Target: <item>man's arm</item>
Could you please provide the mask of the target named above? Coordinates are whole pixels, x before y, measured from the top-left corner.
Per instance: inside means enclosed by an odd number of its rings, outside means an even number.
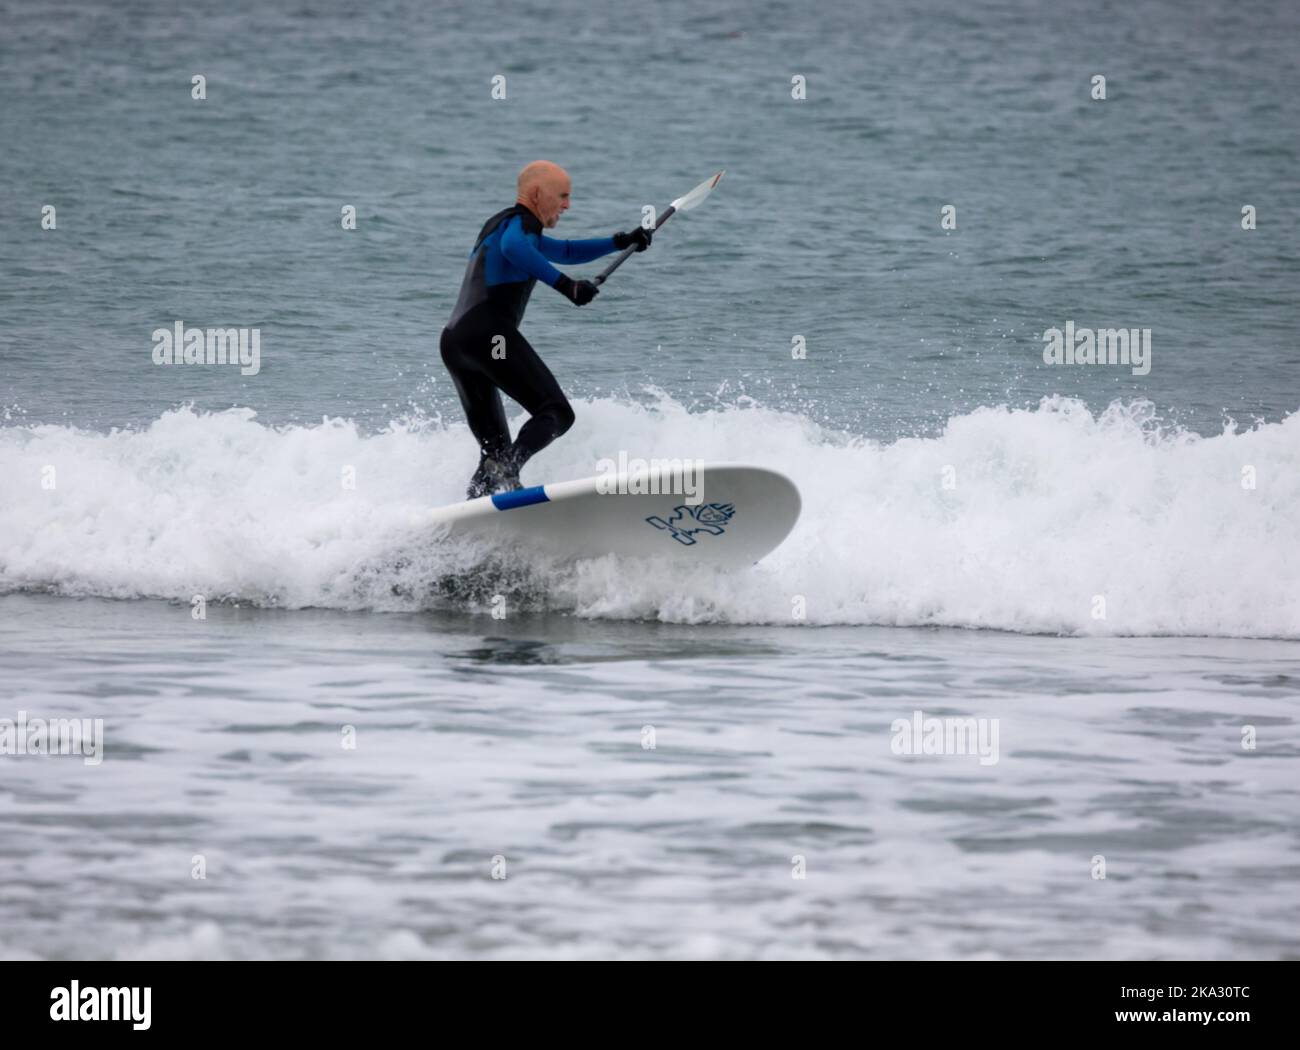
[[[521,221],[516,217],[510,221],[502,235],[500,246],[502,254],[512,263],[531,275],[553,287],[576,305],[580,306],[588,304],[598,292],[596,285],[588,281],[575,281],[552,266],[538,249],[533,240],[524,230]],[[608,238],[612,246],[614,238]]]
[[[534,277],[553,287],[565,276],[547,261],[546,257],[540,252],[532,240],[525,232],[520,217],[511,218],[501,237],[500,250],[509,261]]]
[[[572,265],[588,262],[616,251],[614,236],[609,236],[600,238],[573,240],[553,239],[542,234],[540,238],[540,251],[545,258],[554,262]]]

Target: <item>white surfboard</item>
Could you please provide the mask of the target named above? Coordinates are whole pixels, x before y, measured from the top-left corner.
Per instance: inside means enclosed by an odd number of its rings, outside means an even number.
[[[795,525],[802,506],[798,490],[786,476],[766,468],[732,464],[706,466],[688,476],[689,486],[683,486],[681,473],[653,469],[642,473],[614,474],[531,487],[467,501],[430,512],[429,523],[445,529],[452,537],[471,536],[495,545],[530,547],[564,559],[590,558],[610,554],[643,558],[660,558],[693,565],[727,567],[752,565],[779,545]]]

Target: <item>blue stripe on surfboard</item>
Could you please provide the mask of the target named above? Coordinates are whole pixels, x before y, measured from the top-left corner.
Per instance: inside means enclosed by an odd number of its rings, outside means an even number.
[[[513,491],[494,494],[491,498],[493,503],[498,510],[507,510],[549,501],[543,486],[532,486]]]

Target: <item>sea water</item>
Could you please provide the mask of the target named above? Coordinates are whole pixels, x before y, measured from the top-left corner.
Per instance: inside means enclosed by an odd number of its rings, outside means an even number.
[[[223,11],[3,4],[0,40],[0,955],[23,958],[822,957],[1294,957],[1300,949],[1296,699],[1300,691],[1300,307],[1297,303],[1296,8],[932,3],[880,11],[854,4],[707,12],[688,5],[522,8],[488,21],[476,7],[227,4]],[[474,237],[486,216],[511,203],[517,168],[543,156],[570,169],[574,201],[552,236],[609,234],[727,168],[706,205],[674,219],[581,310],[539,285],[523,329],[575,403],[576,426],[524,469],[526,484],[588,476],[619,456],[759,463],[796,481],[804,513],[787,542],[748,573],[667,572],[601,557],[573,565],[507,561],[427,534],[418,513],[460,499],[478,457],[436,347]],[[256,332],[258,363],[155,361],[155,331]],[[102,720],[102,762],[31,751],[30,719]],[[1052,333],[1139,331],[1145,365],[1052,352]]]

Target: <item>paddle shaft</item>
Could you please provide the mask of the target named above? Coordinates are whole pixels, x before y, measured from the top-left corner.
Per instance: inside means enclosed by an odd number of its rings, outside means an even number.
[[[594,278],[593,283],[599,286],[631,255],[637,250],[634,246],[623,250],[619,255],[607,268]],[[665,211],[658,216],[654,229],[656,233],[662,226],[675,212],[676,208],[670,205]]]

